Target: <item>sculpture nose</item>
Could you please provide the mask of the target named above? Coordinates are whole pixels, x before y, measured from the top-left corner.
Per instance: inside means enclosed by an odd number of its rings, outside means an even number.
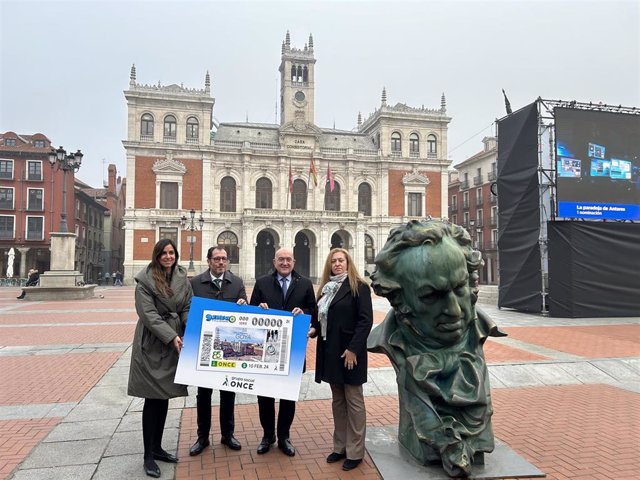
[[[444,313],[450,316],[457,317],[461,317],[462,311],[458,302],[455,294],[453,291],[449,291],[445,297],[445,304]]]

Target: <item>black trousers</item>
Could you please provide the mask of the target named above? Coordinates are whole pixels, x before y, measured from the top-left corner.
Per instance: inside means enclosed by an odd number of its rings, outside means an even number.
[[[275,436],[276,432],[275,407],[275,398],[258,396],[259,416],[262,428],[264,433],[263,437],[271,438]],[[289,400],[281,399],[279,409],[277,423],[277,438],[280,440],[288,439],[290,436],[290,428],[295,415],[296,402]]]
[[[212,389],[202,387],[198,387],[197,400],[197,430],[198,438],[208,438],[210,433],[211,425],[211,407]],[[220,405],[219,418],[221,434],[224,438],[233,435],[235,426],[234,419],[235,392],[232,392],[220,390]]]
[[[142,423],[144,450],[144,460],[151,459],[154,452],[158,453],[162,451],[162,440],[166,418],[167,418],[169,399],[145,399],[142,415]]]

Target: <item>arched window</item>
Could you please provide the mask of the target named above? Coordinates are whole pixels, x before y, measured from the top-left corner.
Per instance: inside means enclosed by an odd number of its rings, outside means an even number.
[[[419,153],[419,138],[417,134],[416,133],[412,133],[409,138],[410,152],[411,153],[415,154]]]
[[[435,135],[431,134],[427,137],[427,150],[429,154],[437,154],[437,140]]]
[[[199,136],[199,123],[197,117],[188,117],[186,127],[187,128],[186,135],[187,140],[197,140]]]
[[[292,199],[291,206],[292,209],[302,209],[306,210],[307,206],[307,185],[303,180],[297,179],[293,183]]]
[[[272,209],[272,183],[267,177],[263,177],[258,179],[256,183],[256,208],[265,208]]]
[[[239,264],[239,257],[238,238],[233,232],[229,231],[224,231],[218,236],[217,245],[225,249],[227,253],[229,263],[234,264]]]
[[[232,177],[228,176],[222,179],[220,183],[220,212],[236,212],[236,182]]]
[[[303,69],[303,81],[305,84],[308,83],[308,67],[305,65]]]
[[[153,136],[154,132],[154,120],[151,114],[146,113],[142,115],[141,120],[141,132],[140,132],[142,136]]]
[[[177,129],[177,124],[175,116],[171,115],[167,115],[164,120],[164,137],[169,138],[174,138],[175,140]]]
[[[340,211],[340,184],[336,181],[334,181],[334,188],[331,192],[328,181],[325,188],[325,210],[330,211]]]
[[[391,149],[392,153],[401,153],[401,136],[399,132],[393,132],[391,136]]]
[[[303,73],[302,66],[299,65],[297,69],[297,82],[302,82],[303,80]]]
[[[359,185],[358,190],[358,211],[363,212],[365,216],[371,216],[371,188],[369,184],[364,182]]]
[[[293,64],[291,71],[291,80],[292,82],[296,82],[297,70],[296,66],[294,65]]]
[[[372,237],[368,234],[364,234],[365,246],[365,263],[370,264],[374,263],[375,257],[375,251]]]

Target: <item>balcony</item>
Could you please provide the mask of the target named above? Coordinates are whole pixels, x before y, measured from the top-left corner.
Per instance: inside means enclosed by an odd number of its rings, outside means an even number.
[[[482,206],[484,201],[482,197],[477,197],[476,200],[476,205],[477,207],[481,207]]]
[[[457,204],[453,204],[449,206],[449,211],[453,213],[457,212],[458,210],[458,206]]]
[[[419,158],[419,152],[415,151],[411,151],[409,155],[411,159],[412,158]]]
[[[488,181],[492,182],[496,180],[497,178],[497,172],[495,171],[490,171],[488,174]]]
[[[490,226],[492,226],[492,227],[497,225],[497,216],[493,215],[491,216],[490,217]]]
[[[473,182],[475,186],[483,184],[482,183],[482,175],[478,175],[480,176],[476,176],[473,178]]]
[[[391,157],[397,158],[401,158],[402,156],[402,152],[400,151],[391,151],[390,154]]]
[[[140,142],[144,142],[153,143],[154,141],[154,137],[153,135],[149,135],[141,134],[140,137]]]
[[[465,190],[469,189],[469,181],[467,180],[465,180],[460,182],[460,190]]]
[[[481,218],[476,220],[475,221],[475,225],[476,229],[479,229],[483,227],[484,226],[483,219]]]
[[[467,200],[462,202],[462,206],[463,210],[468,210],[470,205],[469,206],[469,201]]]
[[[489,241],[491,242],[488,242],[487,247],[488,250],[496,250],[497,248],[497,242],[493,241]]]
[[[163,143],[171,144],[175,144],[176,142],[176,136],[164,136],[163,139]]]
[[[185,141],[187,145],[198,145],[199,143],[199,138],[197,137],[187,137]]]
[[[491,194],[489,198],[490,205],[491,204],[496,204],[497,202],[497,196]]]
[[[437,159],[437,152],[428,152],[427,154],[427,158],[430,159]]]

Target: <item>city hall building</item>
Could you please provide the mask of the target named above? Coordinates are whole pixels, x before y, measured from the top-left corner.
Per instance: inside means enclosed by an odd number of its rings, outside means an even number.
[[[412,107],[400,103],[389,105],[384,88],[380,105],[366,120],[357,115],[357,126],[350,132],[315,125],[315,65],[313,37],[301,48],[293,48],[288,32],[282,45],[280,66],[280,124],[213,122],[214,103],[208,72],[203,90],[174,85],[138,84],[135,66],[131,69],[129,89],[124,92],[128,109],[128,134],[124,144],[127,160],[127,196],[125,217],[125,279],[130,279],[150,261],[153,246],[160,238],[172,238],[179,248],[181,265],[190,265],[196,274],[206,269],[206,250],[215,244],[227,248],[231,270],[250,284],[258,277],[271,271],[274,252],[280,247],[293,247],[297,271],[315,281],[320,277],[326,256],[332,246],[348,249],[361,273],[371,272],[376,251],[384,244],[391,229],[413,219],[447,216],[447,131],[449,122],[444,95],[438,108]]]

